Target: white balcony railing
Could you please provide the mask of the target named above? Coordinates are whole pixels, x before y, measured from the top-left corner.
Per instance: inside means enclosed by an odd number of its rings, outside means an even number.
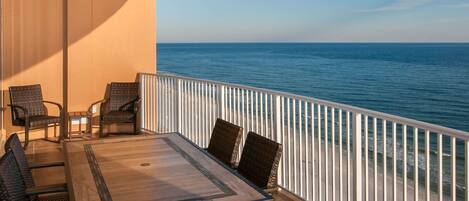
[[[254,131],[284,145],[284,149],[279,169],[279,186],[307,200],[469,200],[469,133],[462,131],[383,113],[318,99],[253,87],[165,74],[140,74],[142,102],[142,129],[160,133],[178,131],[201,147],[207,147],[216,118],[222,118],[244,128],[243,142],[247,131]]]

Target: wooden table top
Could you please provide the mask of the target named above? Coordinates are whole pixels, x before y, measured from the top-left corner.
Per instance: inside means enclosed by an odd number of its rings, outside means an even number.
[[[155,200],[271,200],[270,196],[251,184],[217,160],[187,140],[181,134],[171,133],[173,134],[151,135],[86,141],[64,142],[64,149],[67,181],[71,200],[81,201],[98,200],[104,201]]]

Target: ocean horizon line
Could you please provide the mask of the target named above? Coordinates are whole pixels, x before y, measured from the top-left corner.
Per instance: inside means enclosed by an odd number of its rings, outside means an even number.
[[[333,42],[324,42],[320,41],[314,42],[309,41],[303,42],[298,42],[278,41],[274,41],[270,42],[260,41],[257,42],[255,41],[209,41],[211,42],[204,41],[196,41],[192,42],[158,42],[155,44],[211,44],[354,44],[352,45],[361,44],[391,44],[389,45],[397,44],[395,45],[403,44],[401,45],[410,44],[408,45],[417,44],[452,44],[469,45],[469,41],[465,41],[457,42],[450,41],[444,42],[446,41],[436,42],[422,42],[424,41],[418,42],[420,41],[414,42],[385,42],[387,41],[380,42],[376,42],[372,41],[368,42]]]

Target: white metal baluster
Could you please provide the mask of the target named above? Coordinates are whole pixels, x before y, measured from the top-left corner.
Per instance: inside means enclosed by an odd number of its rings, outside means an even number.
[[[247,127],[246,123],[246,119],[245,115],[247,115],[247,112],[245,111],[245,107],[247,111],[247,95],[246,97],[245,92],[242,88],[241,91],[241,121],[242,119],[241,123],[242,127],[246,129]],[[244,140],[244,132],[242,135],[242,140]],[[241,153],[241,149],[240,152],[238,153]]]
[[[182,84],[182,93],[181,97],[182,105],[181,110],[182,120],[181,124],[182,128],[181,132],[185,137],[187,130],[187,121],[186,117],[187,109],[187,89],[186,82],[185,80],[181,80]]]
[[[419,196],[418,195],[418,188],[419,184],[418,179],[418,151],[419,153],[418,144],[418,128],[414,127],[414,164],[414,200],[417,201]]]
[[[290,102],[290,98],[287,98],[287,135],[288,153],[288,170],[289,174],[288,187],[291,191],[293,182],[292,180],[294,176],[291,175],[293,175],[292,168],[292,159],[291,161],[292,155],[291,140],[291,136],[290,129],[291,131],[290,118],[290,106],[291,108]]]
[[[227,111],[227,121],[231,122],[232,123],[233,123],[232,112],[232,89],[231,87],[227,87],[227,97],[228,105],[226,113]]]
[[[397,155],[396,144],[397,146],[396,135],[397,131],[396,130],[396,122],[393,122],[392,125],[392,134],[393,158],[393,200],[396,201],[397,199]]]
[[[407,163],[407,125],[403,125],[402,129],[403,129],[402,133],[403,133],[402,137],[403,149],[403,201],[407,201]]]
[[[236,110],[237,112],[236,116],[237,116],[236,120],[236,124],[239,125],[240,125],[241,121],[241,112],[240,107],[241,105],[240,100],[241,96],[240,94],[241,90],[242,89],[238,88],[236,90],[236,96],[237,106]]]
[[[378,142],[377,137],[378,139],[377,130],[377,119],[375,116],[373,119],[373,137],[374,143],[373,147],[374,155],[374,165],[373,169],[374,175],[373,180],[374,178],[374,199],[375,201],[378,200],[378,175],[377,171],[378,155]]]
[[[159,101],[158,109],[160,110],[159,115],[160,113],[159,120],[156,125],[157,125],[158,128],[155,130],[158,130],[158,132],[164,132],[165,112],[164,114],[164,102],[165,96],[163,95],[164,93],[164,87],[163,78],[160,77],[158,80],[159,86],[159,90],[161,95]]]
[[[464,142],[465,146],[465,151],[464,155],[465,161],[465,194],[465,199],[468,200],[469,200],[469,141],[466,141]]]
[[[274,136],[274,117],[273,119],[274,111],[273,113],[274,109],[274,104],[273,106],[274,97],[271,93],[270,95],[270,116],[271,124],[270,122],[271,128],[271,139],[272,139],[276,138]],[[277,142],[279,142],[278,140]]]
[[[284,97],[281,97],[281,119],[281,133],[282,145],[285,145],[285,112]],[[287,181],[286,183],[287,177],[290,175],[286,174],[286,152],[285,146],[282,150],[282,162],[281,166],[282,170],[282,175],[284,175],[284,177],[282,179],[282,186],[287,186]]]
[[[259,134],[265,137],[264,124],[264,120],[263,111],[264,107],[263,103],[264,105],[263,97],[264,97],[263,93],[260,93],[259,96],[259,110],[260,126],[260,132]]]
[[[196,127],[197,129],[195,134],[196,138],[196,144],[199,146],[201,146],[201,118],[201,89],[200,84],[198,81],[196,84],[196,93],[197,91],[196,98],[196,112],[197,116],[196,121]]]
[[[426,196],[426,200],[429,201],[430,201],[430,148],[429,144],[430,132],[431,131],[427,130],[425,132],[425,171],[426,176],[425,180]]]
[[[437,143],[438,151],[438,200],[441,201],[443,200],[443,155],[442,136],[443,136],[440,132],[438,135]]]
[[[456,139],[455,137],[451,137],[451,175],[452,173],[451,178],[452,182],[451,183],[451,192],[452,200],[455,201],[456,201],[457,197],[456,190],[456,174],[457,176],[456,167]]]
[[[298,169],[297,146],[297,137],[296,126],[297,128],[296,120],[297,116],[296,115],[296,99],[292,99],[292,109],[293,115],[292,113],[293,121],[293,141],[294,165],[293,174],[295,175],[294,180],[294,191],[297,195],[299,193],[298,184],[298,174],[297,167]]]
[[[344,192],[343,191],[343,139],[343,126],[342,115],[343,113],[341,109],[339,109],[339,131],[338,135],[339,139],[339,178],[339,200],[342,201],[343,199]]]
[[[308,118],[308,102],[305,102],[304,104],[304,108],[305,120],[304,118],[305,126],[305,147],[304,145],[305,151],[305,186],[306,200],[310,200],[310,195],[309,186],[310,182],[309,177],[309,148],[308,150],[309,144],[309,134],[308,129],[309,131]]]
[[[354,162],[353,167],[354,165],[353,171],[354,179],[353,190],[354,192],[353,197],[354,195],[353,200],[362,200],[362,145],[362,115],[359,113],[355,112],[354,111],[352,120],[353,136],[353,156]]]
[[[191,138],[192,142],[196,143],[196,107],[195,108],[196,104],[195,105],[196,101],[196,83],[192,81],[191,82],[191,86],[192,90],[191,95],[191,114],[192,118],[191,123]]]
[[[250,108],[250,117],[249,119],[251,123],[250,124],[250,131],[254,131],[255,130],[254,123],[254,115],[253,117],[254,109],[254,97],[253,93],[254,93],[253,91],[249,91],[250,101],[249,100]],[[282,158],[284,158],[283,156]]]
[[[144,128],[148,130],[154,131],[156,131],[151,129],[151,121],[150,116],[153,111],[151,106],[153,105],[155,108],[157,105],[156,103],[152,104],[151,99],[151,94],[153,90],[155,94],[156,92],[157,94],[157,87],[156,83],[152,83],[151,81],[157,78],[157,76],[149,78],[149,76],[145,75],[144,78],[144,83],[143,87],[144,91],[142,91],[142,96],[143,94],[142,101],[142,106],[147,109],[145,109],[143,113],[144,113],[144,119],[142,119],[143,125],[144,123]],[[159,114],[155,114],[153,115],[157,115]]]
[[[312,200],[316,200],[316,176],[315,178],[316,173],[315,169],[316,165],[315,160],[316,155],[315,152],[315,138],[316,140],[315,134],[315,130],[314,107],[314,103],[311,103],[311,141],[312,139],[311,148],[312,155],[311,159],[312,165],[311,164],[312,170]]]
[[[267,95],[265,92],[264,97],[264,111],[265,125],[265,129],[264,133],[265,132],[264,136],[268,138],[269,133],[268,126],[269,128],[268,124],[269,120],[268,122],[268,104]]]
[[[387,121],[383,119],[382,122],[382,126],[383,150],[383,201],[386,201],[387,199],[387,129]]]
[[[167,85],[166,78],[163,78],[162,81],[163,90],[162,91],[164,95],[163,102],[163,106],[162,104],[163,110],[163,115],[164,119],[162,123],[162,128],[161,132],[166,132],[167,128],[168,117],[167,110],[168,97],[167,92]]]
[[[209,84],[205,82],[203,82],[202,96],[203,102],[202,100],[203,112],[203,137],[204,141],[202,145],[204,148],[208,147],[209,135],[209,114],[208,110],[209,104],[209,93],[208,86]]]
[[[160,125],[163,119],[162,113],[161,100],[162,98],[160,77],[156,77],[150,80],[149,79],[149,84],[153,86],[155,86],[154,84],[156,84],[155,90],[156,90],[156,97],[152,97],[152,93],[149,93],[150,99],[149,97],[150,104],[150,108],[152,108],[151,104],[152,105],[155,104],[153,107],[156,105],[157,122],[153,121],[152,112],[156,111],[153,109],[150,111],[148,119],[149,119],[149,126],[150,130],[160,132],[161,125]]]
[[[347,200],[350,201],[351,199],[351,178],[350,180],[351,174],[351,166],[350,161],[351,163],[350,150],[350,113],[348,110],[346,113],[346,124],[347,134],[346,138],[347,150]]]
[[[299,143],[298,147],[299,151],[299,174],[300,180],[299,178],[300,186],[300,196],[303,197],[304,197],[303,184],[304,175],[303,174],[303,157],[302,150],[303,152],[302,145],[302,105],[302,101],[298,101],[298,123],[299,131],[298,129]]]
[[[258,92],[255,92],[255,110],[256,126],[256,133],[260,134],[259,133],[259,105]]]
[[[335,156],[335,148],[336,150],[335,143],[335,109],[333,106],[331,109],[331,140],[332,146],[331,144],[332,156],[332,162],[331,166],[332,176],[332,201],[335,201],[336,199],[336,175]]]
[[[162,132],[162,124],[164,120],[163,108],[163,104],[162,99],[163,101],[163,96],[161,96],[163,93],[163,87],[161,79],[161,77],[157,77],[156,80],[154,79],[151,80],[151,83],[157,83],[156,89],[157,91],[157,97],[153,96],[153,93],[151,93],[152,97],[150,100],[152,105],[156,100],[156,108],[155,110],[154,106],[151,107],[153,107],[151,115],[149,118],[150,120],[150,127],[152,131]],[[156,120],[155,122],[155,118],[152,113],[156,111],[157,116],[158,115]]]
[[[322,197],[322,167],[321,154],[322,156],[321,147],[322,140],[321,137],[321,105],[318,104],[317,107],[318,118],[317,122],[318,136],[318,174],[318,200],[323,200]]]
[[[369,159],[368,155],[369,149],[368,140],[369,136],[368,127],[368,117],[369,116],[365,115],[364,120],[364,140],[365,162],[364,166],[365,172],[364,182],[365,184],[365,195],[364,197],[365,201],[368,201],[369,199]]]
[[[329,159],[328,154],[328,107],[326,106],[324,106],[324,152],[325,158],[324,156],[325,168],[325,200],[328,201],[329,199],[329,173],[328,169],[329,169],[328,163]]]

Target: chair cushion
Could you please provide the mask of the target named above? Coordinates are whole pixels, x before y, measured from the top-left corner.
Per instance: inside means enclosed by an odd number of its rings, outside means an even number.
[[[136,116],[135,114],[131,112],[121,111],[111,111],[111,112],[104,114],[102,118],[105,122],[116,123],[133,123]]]
[[[30,127],[36,127],[45,126],[49,124],[60,123],[61,121],[60,117],[54,116],[39,115],[37,116],[31,116],[29,117],[30,123]],[[18,118],[15,123],[18,125],[25,126],[25,119],[23,118]]]

